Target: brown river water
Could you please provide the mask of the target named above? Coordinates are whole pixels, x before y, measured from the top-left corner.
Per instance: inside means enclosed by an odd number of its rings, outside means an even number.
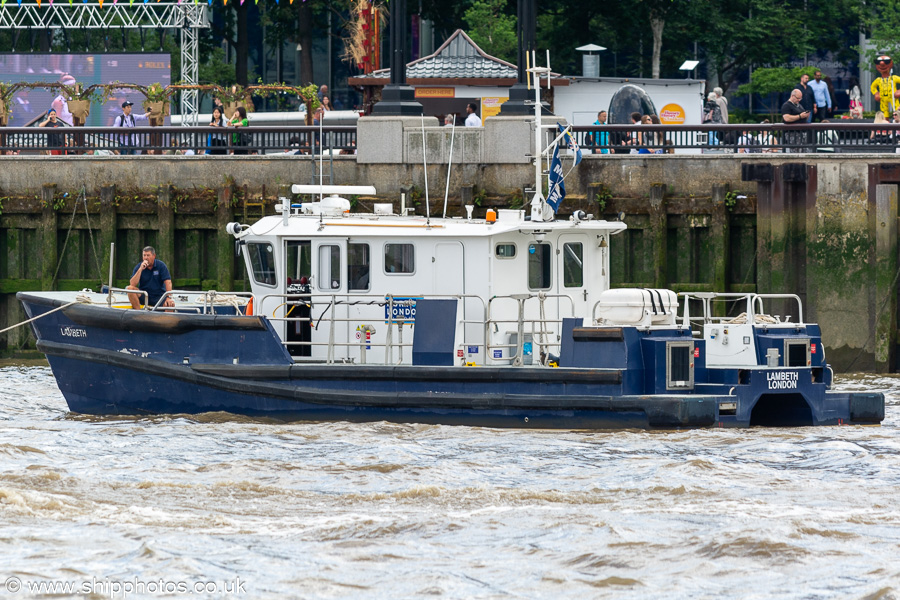
[[[900,599],[900,378],[868,376],[842,377],[837,387],[885,391],[889,397],[883,426],[737,430],[554,432],[388,424],[279,423],[220,414],[127,419],[70,415],[48,367],[36,363],[0,365],[0,598],[74,597],[85,598],[466,598],[792,598]]]

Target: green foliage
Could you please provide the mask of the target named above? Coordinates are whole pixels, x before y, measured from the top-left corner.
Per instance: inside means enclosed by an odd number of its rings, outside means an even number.
[[[599,184],[596,188],[594,195],[594,199],[598,206],[601,212],[605,210],[608,202],[612,199],[612,193],[609,187],[604,184]]]
[[[525,201],[522,190],[517,189],[512,195],[509,201],[509,209],[521,209],[525,205]]]
[[[464,19],[467,26],[467,33],[485,52],[500,59],[515,63],[517,51],[516,19],[505,12],[508,6],[507,0],[475,0],[474,4],[464,13]]]
[[[724,199],[724,205],[728,211],[732,211],[736,205],[740,192],[731,190],[726,193]]]
[[[142,90],[147,100],[151,102],[168,102],[173,92],[159,83],[153,83]]]
[[[866,58],[871,64],[877,55],[885,53],[893,57],[896,64],[900,58],[900,0],[871,0],[865,4],[868,9],[863,12],[862,22],[871,29],[870,43],[874,47],[865,51]]]
[[[214,47],[210,52],[205,61],[201,62],[198,67],[198,81],[227,86],[237,83],[234,65],[226,62],[224,49],[220,47]]]
[[[812,78],[817,68],[813,66],[791,68],[779,67],[772,68],[764,67],[755,69],[751,75],[751,82],[738,87],[736,95],[744,95],[752,93],[763,95],[790,91],[799,83],[801,75],[806,74]]]

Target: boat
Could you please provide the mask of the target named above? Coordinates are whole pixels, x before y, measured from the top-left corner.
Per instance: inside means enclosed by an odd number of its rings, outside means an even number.
[[[818,325],[804,322],[802,300],[794,294],[681,293],[663,289],[621,289],[610,286],[611,239],[627,229],[624,221],[598,219],[580,212],[560,220],[542,191],[542,157],[535,157],[536,185],[529,209],[488,211],[484,218],[416,215],[391,203],[375,204],[372,214],[350,213],[349,195],[376,195],[368,186],[293,186],[303,202],[282,198],[275,214],[251,224],[230,223],[227,228],[248,269],[250,292],[172,291],[174,307],[152,306],[133,311],[124,290],[68,292],[38,291],[17,293],[71,412],[99,415],[194,414],[215,411],[288,420],[414,423],[548,429],[672,428],[878,424],[884,419],[884,394],[835,390]],[[562,133],[544,152],[554,154],[551,171],[556,169]],[[535,148],[541,148],[542,127],[535,127]]]

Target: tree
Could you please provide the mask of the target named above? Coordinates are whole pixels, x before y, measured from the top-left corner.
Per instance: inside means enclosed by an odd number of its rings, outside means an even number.
[[[854,3],[850,0],[833,0],[815,5],[815,14],[804,12],[804,0],[713,0],[707,3],[690,3],[690,31],[703,48],[708,68],[718,74],[722,88],[727,89],[752,66],[782,66],[796,58],[829,51],[840,53],[846,51],[848,45],[846,39],[848,30],[854,30],[858,17]]]
[[[775,94],[782,93],[794,89],[799,82],[801,75],[805,74],[812,77],[818,68],[812,66],[794,68],[778,67],[763,67],[755,69],[752,73],[750,82],[739,86],[736,91],[737,95],[757,94],[765,98]],[[767,109],[770,113],[774,107],[767,105]]]
[[[868,10],[862,14],[862,23],[871,30],[870,42],[874,48],[868,51],[867,57],[870,61],[875,58],[875,54],[886,53],[894,57],[900,56],[900,20],[900,0],[871,0],[867,4]]]
[[[508,5],[507,0],[475,0],[474,4],[464,12],[464,19],[467,25],[466,31],[473,41],[488,54],[509,62],[515,62],[517,53],[516,16],[507,15]]]

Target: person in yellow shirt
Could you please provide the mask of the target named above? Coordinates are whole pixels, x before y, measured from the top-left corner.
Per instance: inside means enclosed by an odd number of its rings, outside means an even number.
[[[875,64],[880,76],[871,84],[871,91],[876,101],[880,102],[880,109],[883,114],[892,114],[896,109],[900,109],[900,76],[891,74],[893,65],[891,57],[886,55],[881,55],[876,60]]]

